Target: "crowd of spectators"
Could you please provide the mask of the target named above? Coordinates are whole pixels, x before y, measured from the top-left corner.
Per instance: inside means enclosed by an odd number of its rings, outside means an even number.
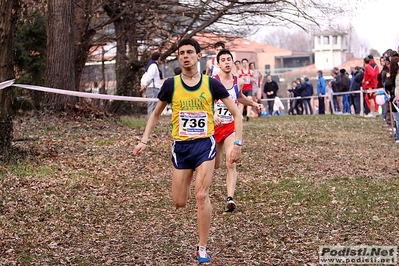
[[[339,115],[363,115],[366,117],[380,117],[384,119],[385,123],[395,134],[395,139],[399,144],[399,77],[398,73],[399,65],[399,53],[389,48],[379,59],[379,66],[373,56],[369,55],[363,59],[363,65],[351,67],[349,72],[345,69],[335,68],[331,70],[331,80],[326,81],[321,70],[316,73],[318,77],[316,95],[313,93],[313,87],[307,77],[299,78],[293,81],[291,86],[288,90],[288,95],[290,99],[288,103],[288,115],[295,115],[311,114],[315,113],[320,114],[331,113]],[[311,97],[314,111],[312,109]]]

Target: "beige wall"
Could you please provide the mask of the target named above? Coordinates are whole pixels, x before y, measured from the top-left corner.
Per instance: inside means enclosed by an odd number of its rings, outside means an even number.
[[[277,54],[273,53],[258,53],[258,67],[262,74],[266,73],[265,72],[265,65],[270,65],[270,70],[273,74],[276,67],[275,64],[275,57],[280,56],[282,56],[291,55],[291,51],[286,51],[288,52],[282,52]]]

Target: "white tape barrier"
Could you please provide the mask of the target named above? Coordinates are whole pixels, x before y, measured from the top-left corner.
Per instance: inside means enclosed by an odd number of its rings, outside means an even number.
[[[371,92],[386,91],[382,88],[378,88],[380,89],[365,90],[361,90],[344,92],[336,93],[334,92],[330,94],[331,95],[326,94],[320,97],[327,97],[337,95],[351,94],[360,93],[369,93]],[[297,96],[299,97],[289,98],[280,98],[280,100],[286,100],[301,99],[305,99],[318,98],[321,96],[311,96],[303,97]],[[267,99],[268,98],[260,100],[263,102],[271,101],[275,98]]]
[[[13,79],[14,80],[10,80],[3,82],[0,83],[0,90],[1,90],[8,87],[13,85],[15,80]]]
[[[135,97],[123,96],[103,94],[96,94],[84,92],[80,92],[67,90],[56,89],[52,88],[37,86],[21,84],[14,84],[14,80],[4,82],[0,83],[0,89],[3,89],[7,87],[12,86],[18,87],[26,89],[46,92],[74,96],[80,97],[100,99],[115,100],[129,101],[144,102],[155,102],[159,100],[156,98],[149,98]]]
[[[10,86],[13,86],[27,89],[40,91],[60,94],[80,97],[100,99],[117,100],[128,101],[155,102],[159,100],[156,98],[150,98],[134,97],[113,95],[103,94],[95,94],[91,93],[57,89],[45,87],[30,85],[18,84],[14,84],[14,79],[0,83],[0,90],[1,90]],[[371,92],[386,91],[382,88],[377,89],[357,91],[353,91],[338,93],[332,93],[332,95],[338,95],[358,93],[367,93]],[[296,97],[300,99],[313,98],[317,98],[320,96],[310,96],[306,97]],[[280,98],[280,100],[291,100],[296,98]],[[275,99],[263,99],[260,101],[265,102],[270,101]],[[330,97],[327,94],[321,97]],[[396,110],[398,108],[395,106]]]

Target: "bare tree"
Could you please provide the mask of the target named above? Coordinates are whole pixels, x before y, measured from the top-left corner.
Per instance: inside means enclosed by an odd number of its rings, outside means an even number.
[[[14,39],[15,25],[20,6],[18,0],[4,0],[0,2],[0,33],[0,82],[14,78],[13,66],[14,58]],[[12,115],[10,105],[11,107],[11,87],[0,90],[0,161],[8,161],[11,149],[12,133]]]
[[[294,51],[311,51],[313,48],[313,36],[309,33],[301,29],[298,29],[294,31],[279,27],[277,28],[269,28],[264,30],[265,33],[256,40],[257,41],[271,45],[281,48]]]
[[[117,94],[124,95],[137,95],[138,91],[127,82],[132,79],[126,78],[129,72],[136,71],[143,63],[139,60],[152,49],[158,49],[163,51],[163,60],[175,52],[178,40],[209,32],[240,37],[245,36],[254,25],[284,25],[291,24],[303,28],[306,23],[318,24],[314,10],[324,14],[332,14],[342,12],[341,6],[315,0],[292,1],[286,0],[252,0],[248,1],[240,0],[219,1],[179,0],[152,1],[136,0],[77,0],[73,1],[49,0],[48,5],[49,16],[48,21],[48,51],[47,86],[74,90],[78,89],[82,71],[88,57],[91,48],[114,40],[117,45],[116,65],[117,81]],[[76,99],[57,95],[49,95],[48,104],[55,105],[56,109],[63,108],[68,101],[74,103]],[[114,35],[104,31],[105,26],[112,24],[114,28]],[[137,62],[133,66],[129,68],[129,61]],[[75,63],[71,71],[71,59]],[[105,40],[99,33],[105,33]],[[62,72],[63,78],[58,77]],[[74,45],[75,50],[70,49]],[[71,80],[76,81],[72,85]]]

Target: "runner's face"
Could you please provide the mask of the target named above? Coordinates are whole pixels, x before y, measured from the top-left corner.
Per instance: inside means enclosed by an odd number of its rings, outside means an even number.
[[[195,66],[195,68],[197,64],[201,57],[201,53],[196,54],[195,47],[191,45],[184,45],[180,47],[178,53],[178,59],[180,63],[183,68],[189,68]]]
[[[224,54],[219,57],[219,63],[218,63],[221,70],[226,73],[230,73],[232,68],[233,62],[233,61],[230,55],[228,54]]]
[[[236,62],[235,65],[238,70],[241,69],[241,63],[240,62]]]
[[[246,61],[242,61],[242,66],[244,69],[248,69],[248,62]]]

